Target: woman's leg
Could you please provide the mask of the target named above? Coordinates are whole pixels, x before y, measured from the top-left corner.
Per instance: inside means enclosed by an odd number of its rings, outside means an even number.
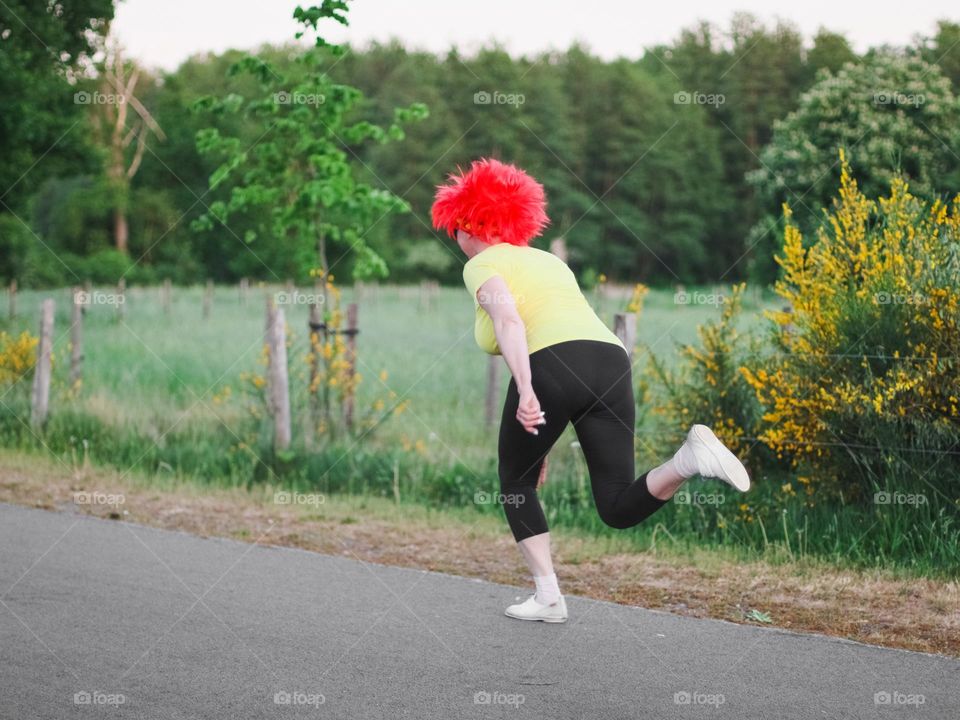
[[[680,473],[674,463],[674,459],[672,458],[646,473],[647,486],[651,494],[658,499],[669,500],[689,477]]]
[[[527,538],[518,542],[518,547],[534,577],[545,577],[554,573],[554,568],[552,562],[549,531]]]
[[[531,358],[532,382],[542,409],[545,413],[546,424],[540,426],[538,435],[529,434],[516,419],[519,396],[514,380],[510,380],[502,413],[498,445],[501,498],[508,524],[537,586],[537,600],[545,604],[556,602],[560,595],[551,557],[550,537],[545,517],[536,492],[536,484],[544,458],[565,428],[568,421],[567,408],[560,388],[549,373],[543,370],[537,362],[535,353]]]
[[[638,524],[665,505],[686,479],[676,468],[672,459],[640,476],[635,478],[634,444],[635,406],[630,362],[623,350],[610,343],[608,347],[594,347],[596,373],[590,379],[591,400],[575,414],[572,421],[588,466],[595,503],[601,519],[610,526],[623,529]]]

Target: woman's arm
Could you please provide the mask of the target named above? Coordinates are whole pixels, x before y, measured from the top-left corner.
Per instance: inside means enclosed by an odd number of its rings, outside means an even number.
[[[499,275],[494,275],[484,282],[477,290],[477,300],[491,318],[498,345],[515,381],[520,399],[517,418],[528,432],[539,434],[535,426],[546,423],[538,399],[533,391],[525,326],[516,307],[515,301],[503,277]]]

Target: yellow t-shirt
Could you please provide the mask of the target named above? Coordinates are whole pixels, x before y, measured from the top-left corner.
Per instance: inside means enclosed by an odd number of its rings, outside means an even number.
[[[501,354],[490,317],[477,300],[476,293],[479,287],[492,276],[499,275],[504,278],[525,326],[529,353],[560,342],[579,339],[589,339],[610,342],[624,347],[619,338],[601,321],[583,295],[572,271],[560,258],[553,254],[530,246],[517,246],[506,243],[496,243],[478,253],[466,262],[463,269],[464,284],[475,301],[475,339],[480,348],[489,354]]]

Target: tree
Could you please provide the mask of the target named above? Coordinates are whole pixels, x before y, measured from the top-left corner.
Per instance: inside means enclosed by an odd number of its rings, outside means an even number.
[[[776,274],[772,259],[782,203],[789,202],[801,231],[808,234],[823,220],[822,210],[830,205],[831,189],[839,182],[838,149],[844,148],[849,162],[861,182],[865,195],[879,196],[899,172],[909,183],[913,194],[930,200],[944,191],[957,189],[960,178],[960,123],[960,107],[948,81],[937,68],[916,57],[883,52],[870,55],[857,65],[846,65],[836,75],[821,70],[819,82],[802,96],[798,109],[776,124],[773,140],[761,153],[761,166],[747,177],[761,198],[768,214],[755,226],[747,243],[752,247],[751,273],[758,279],[770,282]]]
[[[933,37],[921,42],[921,52],[923,59],[932,64],[939,65],[943,74],[951,80],[955,94],[960,91],[960,23],[943,20],[937,24],[937,32]]]
[[[0,135],[3,139],[4,154],[0,169],[0,210],[18,210],[44,179],[54,174],[93,168],[80,124],[84,107],[75,102],[71,81],[83,73],[96,46],[97,39],[113,16],[113,0],[73,0],[69,3],[28,0],[4,0],[0,5]]]
[[[115,248],[122,253],[127,253],[129,233],[128,222],[128,204],[130,192],[130,182],[140,168],[150,132],[163,141],[166,135],[136,94],[136,88],[141,72],[137,64],[124,61],[120,44],[115,41],[108,44],[101,70],[100,91],[91,95],[92,123],[100,145],[106,149],[106,174],[114,196],[113,233]],[[128,150],[136,140],[133,151]]]
[[[848,62],[855,62],[859,59],[844,35],[832,32],[824,28],[820,28],[814,39],[813,46],[807,56],[807,62],[812,72],[810,76],[815,76],[820,69],[826,69],[835,74]]]
[[[690,173],[713,198],[711,202],[722,213],[719,220],[710,219],[708,278],[742,275],[743,239],[759,215],[756,194],[745,178],[746,173],[759,166],[758,153],[771,137],[774,122],[796,107],[799,97],[812,81],[812,72],[806,59],[802,36],[794,25],[782,22],[768,28],[750,13],[736,13],[724,30],[704,21],[684,30],[671,45],[651,48],[641,61],[642,65],[674,86],[675,92],[703,94],[723,98],[722,102],[709,108],[704,120],[715,132],[708,134],[710,153],[720,153],[723,176],[719,185],[708,184],[695,170]],[[704,164],[692,153],[686,162]],[[690,255],[684,247],[680,256],[688,260]],[[703,134],[691,136],[703,143]],[[697,219],[691,216],[688,221],[694,225]]]
[[[224,225],[235,215],[247,215],[252,221],[241,241],[250,247],[261,237],[281,247],[290,267],[302,278],[316,266],[325,279],[331,268],[349,255],[354,262],[354,278],[385,277],[389,271],[384,261],[364,240],[367,229],[388,213],[409,211],[408,203],[391,192],[355,180],[351,158],[365,141],[386,142],[403,138],[402,124],[424,118],[428,110],[419,102],[394,110],[394,122],[387,128],[365,121],[353,121],[349,114],[362,101],[362,93],[354,87],[334,82],[323,69],[328,51],[341,56],[344,48],[327,43],[319,34],[313,47],[297,58],[300,76],[288,81],[261,57],[246,56],[231,68],[230,74],[248,73],[259,79],[263,94],[249,101],[235,93],[219,99],[209,97],[199,101],[196,108],[219,114],[240,113],[259,126],[260,134],[252,145],[222,134],[216,126],[203,129],[196,135],[199,152],[223,159],[208,181],[212,190],[231,184],[228,198],[216,200],[191,226],[200,232],[212,229],[216,223]],[[324,0],[322,5],[296,9],[294,17],[306,27],[297,37],[316,27],[322,19],[346,24],[347,3],[340,0]],[[332,263],[328,252],[333,247],[337,253]],[[266,268],[278,280],[275,268]]]

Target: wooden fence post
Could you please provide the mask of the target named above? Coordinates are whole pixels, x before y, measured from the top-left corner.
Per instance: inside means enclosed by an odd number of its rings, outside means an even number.
[[[420,284],[419,306],[421,310],[429,310],[435,306],[435,301],[439,295],[439,282],[435,280],[422,280]]]
[[[497,409],[499,394],[499,378],[500,356],[494,355],[490,355],[488,359],[487,378],[487,389],[485,401],[485,424],[488,426],[492,425],[497,419]]]
[[[316,301],[320,293],[315,293],[314,301],[309,304],[308,336],[310,351],[309,376],[309,385],[308,390],[311,427],[310,440],[316,435],[320,416],[319,389],[321,364],[325,333],[322,327],[323,319],[320,304]]]
[[[161,300],[164,314],[169,315],[171,307],[171,282],[170,278],[164,278]]]
[[[82,339],[82,324],[84,308],[84,296],[80,287],[75,287],[73,293],[72,302],[71,335],[71,357],[69,383],[71,390],[78,389],[82,376],[82,362],[83,358]]]
[[[42,302],[41,311],[41,325],[37,361],[33,381],[31,423],[34,427],[39,427],[44,423],[48,415],[50,382],[51,378],[51,361],[55,304],[53,299],[46,299]]]
[[[347,427],[352,429],[353,423],[355,389],[353,383],[356,373],[356,335],[358,331],[358,303],[349,303],[347,310],[347,325],[346,360],[348,364],[346,374],[349,391],[344,400],[344,420]]]
[[[273,346],[272,348],[273,328],[275,323],[277,310],[272,296],[268,292],[266,295],[266,314],[264,336],[264,344],[267,350],[267,365],[264,376],[265,380],[265,387],[264,387],[267,409],[270,415],[274,416],[274,411],[272,391],[272,368],[274,361]]]
[[[9,284],[8,293],[9,318],[12,320],[15,319],[17,312],[17,279],[12,279]]]
[[[277,307],[272,325],[270,355],[271,359],[270,368],[271,382],[270,389],[274,411],[274,448],[278,451],[287,449],[291,441],[291,427],[285,325],[284,309]]]
[[[636,313],[616,313],[614,317],[614,332],[624,345],[626,349],[631,362],[633,361],[634,347],[636,343]]]
[[[419,287],[419,309],[422,310],[429,309],[429,294],[427,280],[421,280]]]
[[[214,288],[212,280],[207,280],[203,298],[202,313],[203,318],[205,319],[209,318],[212,304]]]
[[[125,317],[126,283],[125,278],[120,278],[117,285],[116,294],[116,317],[117,321],[122,321]]]
[[[247,300],[249,287],[249,279],[245,277],[240,279],[239,286],[239,297],[241,305],[245,306],[247,304]]]
[[[568,259],[568,253],[564,236],[559,236],[551,241],[550,246],[550,252],[558,257],[566,263]]]

